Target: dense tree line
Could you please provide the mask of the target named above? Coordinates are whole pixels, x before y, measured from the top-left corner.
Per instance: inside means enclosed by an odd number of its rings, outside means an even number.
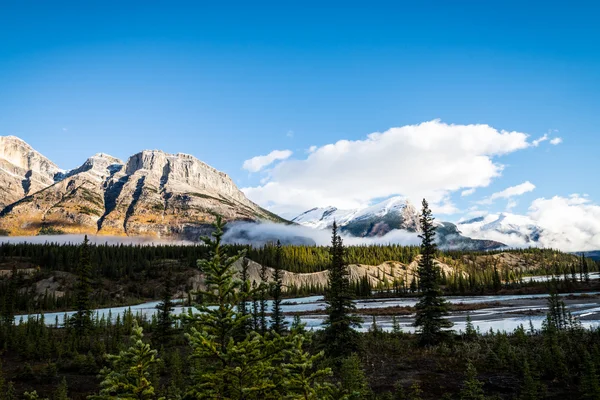
[[[244,256],[247,249],[231,249],[221,246],[223,227],[218,217],[212,238],[206,238],[206,256],[196,262],[204,276],[206,289],[195,297],[203,302],[178,316],[173,316],[171,271],[163,275],[162,299],[152,319],[128,313],[99,317],[92,313],[88,283],[91,273],[91,246],[86,242],[78,247],[74,270],[77,276],[76,294],[72,300],[78,311],[63,324],[38,318],[14,322],[9,314],[15,309],[5,306],[0,324],[0,400],[52,398],[58,400],[87,398],[92,399],[327,399],[415,400],[424,399],[540,399],[545,398],[600,399],[600,329],[583,329],[556,294],[561,282],[556,278],[549,282],[552,292],[548,299],[548,312],[541,331],[521,326],[514,333],[478,332],[468,318],[466,332],[445,332],[447,307],[442,297],[441,285],[448,280],[433,261],[437,253],[434,244],[435,228],[425,200],[420,223],[423,227],[421,253],[415,291],[420,299],[417,305],[416,334],[403,333],[395,320],[391,332],[381,331],[374,318],[368,333],[357,333],[358,320],[354,315],[353,297],[365,288],[363,279],[353,287],[349,281],[346,257],[348,252],[334,226],[327,264],[329,278],[325,293],[327,317],[320,332],[307,332],[297,317],[289,327],[281,314],[280,301],[272,302],[271,318],[267,319],[265,297],[269,293],[276,300],[281,298],[281,280],[253,285],[246,279],[236,279],[232,264]],[[490,284],[498,290],[505,284],[498,269],[491,268]],[[18,274],[12,274],[4,301],[15,297]],[[584,259],[579,259],[579,279],[584,282],[590,271]],[[274,265],[279,269],[283,247],[278,246]],[[242,263],[242,277],[248,263]]]

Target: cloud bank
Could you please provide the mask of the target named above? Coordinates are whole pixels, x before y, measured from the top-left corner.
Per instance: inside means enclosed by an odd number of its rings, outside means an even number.
[[[409,125],[370,134],[363,140],[344,140],[311,149],[304,159],[282,161],[271,170],[269,176],[260,186],[243,188],[244,193],[252,200],[284,216],[296,215],[311,208],[333,205],[342,209],[364,208],[372,199],[402,195],[417,203],[425,196],[439,213],[451,213],[457,211],[447,198],[454,191],[488,186],[492,180],[500,175],[504,166],[496,161],[497,157],[533,146],[526,133],[500,131],[486,124],[466,125],[454,125],[435,120],[415,125]]]

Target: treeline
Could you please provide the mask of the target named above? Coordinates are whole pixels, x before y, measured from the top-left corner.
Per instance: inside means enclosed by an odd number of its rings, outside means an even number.
[[[196,260],[208,257],[208,247],[201,245],[159,245],[155,246],[131,245],[116,245],[101,244],[91,245],[90,256],[93,264],[98,266],[97,271],[101,276],[116,279],[146,270],[149,274],[156,273],[155,269],[157,260],[171,260],[179,262],[182,266],[195,267]],[[15,244],[0,244],[0,263],[15,261],[29,262],[35,266],[52,271],[56,270],[69,272],[73,271],[78,259],[78,244],[31,244],[27,243]],[[419,253],[419,246],[383,245],[372,245],[368,246],[347,246],[347,263],[376,265],[392,260],[410,264]],[[283,247],[281,256],[283,269],[297,273],[307,273],[326,270],[329,260],[329,248],[325,246],[301,246],[289,245]],[[252,261],[269,266],[274,265],[276,249],[275,244],[268,244],[260,247],[254,247],[243,245],[230,245],[227,249],[229,256],[243,250]]]

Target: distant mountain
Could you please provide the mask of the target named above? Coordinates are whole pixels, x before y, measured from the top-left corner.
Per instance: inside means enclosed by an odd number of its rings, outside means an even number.
[[[600,261],[600,250],[596,251],[592,251],[584,252],[584,255],[587,257],[591,258],[591,259]]]
[[[458,228],[463,234],[474,238],[501,241],[509,246],[515,247],[530,246],[537,244],[543,231],[539,226],[537,226],[529,217],[507,213],[501,213],[499,214],[491,214],[466,221],[457,224]]]
[[[78,233],[139,236],[195,240],[206,232],[216,213],[222,215],[226,221],[285,221],[247,199],[228,176],[188,154],[169,154],[156,150],[137,153],[124,162],[107,154],[95,154],[74,170],[64,171],[16,137],[0,137],[0,181],[3,187],[0,196],[0,234],[28,236],[49,233]]]
[[[411,203],[402,197],[394,197],[363,209],[349,210],[340,210],[334,207],[316,208],[306,211],[291,221],[302,225],[318,229],[330,229],[335,219],[343,233],[357,237],[381,237],[395,230],[416,233],[420,232],[419,213]],[[438,245],[447,249],[483,250],[496,249],[506,247],[503,243],[492,240],[482,240],[472,239],[464,235],[455,224],[447,222],[437,222]]]

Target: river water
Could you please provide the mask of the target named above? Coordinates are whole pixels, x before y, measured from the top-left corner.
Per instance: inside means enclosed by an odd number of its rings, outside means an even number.
[[[540,329],[547,309],[546,303],[548,295],[513,295],[448,297],[449,302],[455,304],[480,304],[493,303],[495,305],[468,312],[451,312],[449,318],[454,324],[454,331],[464,331],[466,326],[466,316],[470,315],[473,325],[483,333],[490,330],[510,332],[522,325],[528,330],[531,325],[536,329]],[[569,310],[587,328],[600,326],[600,296],[596,293],[578,294],[574,293],[561,295]],[[308,329],[320,329],[325,316],[312,313],[326,308],[321,295],[285,300],[282,305],[283,313],[304,312],[301,318]],[[128,307],[103,308],[95,310],[95,316],[115,319],[130,309],[134,313],[150,318],[157,310],[158,300]],[[389,298],[383,299],[358,300],[354,303],[358,309],[368,309],[409,306],[417,304],[418,298]],[[44,313],[45,322],[49,325],[63,325],[65,318],[72,316],[75,312]],[[414,315],[398,315],[396,320],[404,332],[413,332]],[[376,316],[376,324],[381,329],[388,330],[392,329],[392,316]],[[372,316],[362,315],[364,322],[359,330],[366,331],[372,326]],[[16,324],[31,318],[41,318],[37,315],[20,315],[15,318]],[[189,311],[187,307],[176,306],[173,313],[178,314]],[[290,315],[288,322],[293,319]]]

